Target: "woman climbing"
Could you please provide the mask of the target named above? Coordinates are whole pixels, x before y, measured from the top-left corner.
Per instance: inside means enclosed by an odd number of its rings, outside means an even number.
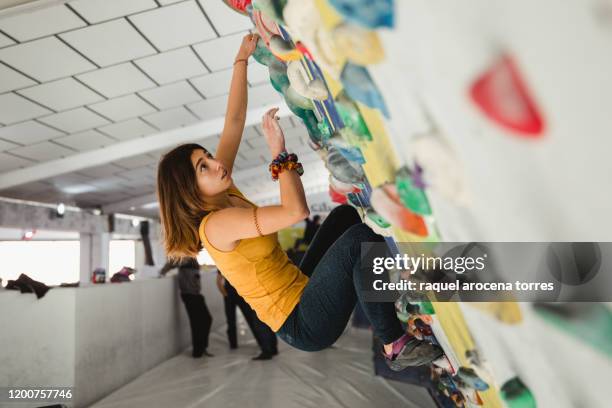
[[[279,181],[281,205],[258,207],[247,199],[235,186],[231,177],[246,118],[247,104],[247,62],[257,43],[257,35],[246,35],[235,60],[223,130],[215,156],[198,144],[188,144],[177,147],[162,158],[158,170],[158,194],[166,251],[170,258],[194,257],[204,246],[224,276],[255,311],[258,317],[291,346],[307,351],[317,351],[331,346],[343,332],[357,301],[361,304],[377,335],[384,344],[383,353],[391,369],[399,370],[409,366],[427,364],[443,355],[439,347],[412,337],[403,330],[392,303],[368,303],[361,301],[360,246],[362,242],[383,242],[383,238],[361,222],[356,210],[349,206],[340,206],[333,210],[319,229],[299,267],[290,261],[277,240],[277,232],[306,218],[309,213],[300,176],[303,170],[295,155],[286,153],[284,135],[276,117],[277,109],[270,109],[262,118],[263,133],[270,151],[272,177]]]

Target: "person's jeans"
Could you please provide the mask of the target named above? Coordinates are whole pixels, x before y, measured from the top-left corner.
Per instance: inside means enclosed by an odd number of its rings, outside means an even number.
[[[363,224],[356,210],[348,205],[342,205],[332,210],[317,232],[300,265],[301,271],[310,277],[299,302],[277,333],[282,340],[294,347],[304,351],[317,351],[331,346],[341,336],[358,300],[372,325],[375,333],[385,344],[391,343],[403,335],[404,331],[396,315],[393,303],[364,303],[360,298],[363,285],[361,273],[361,242],[384,242],[384,238],[373,232],[367,225]]]

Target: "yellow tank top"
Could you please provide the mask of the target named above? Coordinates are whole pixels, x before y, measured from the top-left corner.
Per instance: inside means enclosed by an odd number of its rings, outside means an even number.
[[[260,320],[267,324],[274,331],[278,331],[300,300],[308,279],[288,257],[279,244],[276,233],[254,238],[241,240],[232,251],[222,251],[217,249],[207,240],[204,230],[207,220],[213,212],[203,218],[199,230],[199,234],[202,244],[215,262],[221,273],[254,310]],[[256,208],[238,189],[231,188],[228,194],[236,196],[246,201]]]

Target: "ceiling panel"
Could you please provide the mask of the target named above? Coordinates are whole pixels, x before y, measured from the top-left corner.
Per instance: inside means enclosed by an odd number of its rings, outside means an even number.
[[[267,144],[266,140],[263,136],[259,136],[259,137],[246,140],[246,141],[250,147],[254,148],[258,148],[262,147],[267,146]]]
[[[90,181],[89,184],[95,187],[99,191],[108,191],[113,190],[127,193],[131,193],[128,188],[124,191],[124,187],[121,183],[126,179],[118,177],[114,177],[98,178],[98,179]]]
[[[20,146],[16,144],[5,140],[0,139],[0,152],[1,152],[17,147],[19,147]]]
[[[236,13],[221,1],[199,0],[201,5],[217,31],[221,35],[225,35],[245,30],[251,29],[254,26],[248,17]]]
[[[60,35],[60,37],[69,43],[83,54],[100,66],[106,66],[157,53],[154,48],[124,19],[120,19],[84,28]]]
[[[135,61],[137,65],[141,68],[151,77],[160,84],[166,84],[188,78],[199,76],[208,72],[191,48],[187,47],[176,50],[163,53]]]
[[[246,127],[243,133],[243,139],[245,140],[249,140],[253,138],[262,138],[262,136],[259,132],[256,126],[249,126],[247,127]]]
[[[22,98],[29,107],[47,106],[58,113],[45,110],[27,113],[35,120],[22,119],[2,128],[2,115],[7,115],[0,97],[0,171],[7,171],[97,148],[102,156],[109,145],[223,116],[226,108],[233,62],[244,34],[251,26],[249,19],[234,13],[220,1],[172,0],[71,0],[68,6],[54,8],[77,25],[68,29],[60,17],[35,27],[16,27],[32,37],[40,29],[59,34],[17,45],[0,33],[0,93],[14,91],[8,98]],[[67,174],[36,185],[36,191],[12,189],[15,194],[27,195],[51,202],[61,201],[99,205],[155,192],[156,169],[160,156],[171,149],[167,148]],[[245,129],[237,167],[249,177],[264,172],[269,154],[255,126]],[[276,94],[268,83],[267,69],[251,61],[248,68],[250,108],[276,99]],[[216,135],[200,141],[213,152],[220,136]],[[217,34],[236,33],[217,39]],[[282,124],[287,128],[293,124],[288,120]],[[254,149],[247,143],[257,139]],[[7,152],[22,154],[22,158]],[[34,22],[36,16],[27,16]]]
[[[0,64],[0,93],[22,88],[33,85],[36,85],[36,82],[19,73],[11,68],[8,67],[3,64]]]
[[[232,69],[225,70],[216,72],[196,78],[192,79],[191,82],[206,98],[210,98],[226,94],[228,94],[233,71]]]
[[[40,121],[54,127],[69,133],[75,133],[104,125],[110,122],[97,114],[85,108],[78,108],[42,118],[41,117]]]
[[[121,140],[127,140],[158,132],[158,130],[138,118],[136,118],[106,126],[100,127],[99,130],[108,135]]]
[[[43,124],[33,121],[27,121],[14,125],[0,128],[0,138],[24,145],[35,143],[42,141],[51,139],[64,134],[59,131],[51,128]]]
[[[222,96],[204,100],[193,104],[188,105],[189,109],[194,113],[202,120],[207,120],[224,115],[227,105],[228,95]]]
[[[113,139],[94,130],[87,131],[59,138],[53,139],[53,141],[60,144],[79,151],[85,151],[108,146],[116,142],[116,139]]]
[[[116,122],[155,112],[156,109],[136,95],[131,94],[89,106],[90,108],[106,118]]]
[[[0,123],[7,124],[11,124],[29,119],[35,118],[53,112],[36,104],[18,95],[9,92],[8,94],[0,95]]]
[[[121,182],[122,186],[124,186],[125,191],[129,191],[133,188],[139,187],[145,185],[151,185],[154,183],[155,171],[151,169],[148,170],[151,172],[145,172],[145,167],[136,170],[136,174],[143,174],[144,178],[140,178],[136,177],[131,179],[122,177],[124,181]]]
[[[163,111],[142,117],[147,121],[161,130],[168,130],[196,123],[200,120],[183,107],[179,107],[172,109]]]
[[[140,182],[142,180],[151,180],[155,178],[155,171],[146,166],[144,167],[140,167],[128,170],[118,173],[118,176],[131,180]]]
[[[258,86],[249,88],[249,107],[254,107],[272,104],[279,106],[284,103],[280,94],[269,84],[264,84]]]
[[[55,37],[54,36],[41,39],[1,49],[0,50],[0,60],[23,73],[40,81],[48,81],[62,78],[94,69],[97,67]]]
[[[67,7],[62,4],[55,6],[36,9],[26,12],[13,15],[0,20],[0,29],[7,34],[18,41],[22,42],[66,31],[84,26],[87,24],[82,20]]]
[[[125,169],[110,163],[103,165],[92,167],[85,169],[79,171],[78,173],[96,179],[109,177]]]
[[[115,161],[112,163],[121,167],[125,169],[131,169],[140,168],[148,165],[153,163],[157,164],[157,160],[153,158],[146,154],[141,154],[124,159]]]
[[[34,193],[41,190],[47,190],[53,187],[48,183],[44,181],[39,181],[37,182],[33,182],[23,185],[23,191],[32,192]]]
[[[165,51],[217,37],[195,0],[192,0],[142,13],[128,18],[138,27],[140,32],[150,40],[156,47],[159,51]]]
[[[103,100],[105,99],[98,94],[72,78],[67,78],[24,89],[18,92],[22,95],[43,105],[57,111],[67,110]]]
[[[202,99],[200,95],[188,82],[184,81],[179,82],[164,86],[141,92],[140,95],[160,110],[168,109],[177,106],[192,103]]]
[[[69,3],[71,7],[90,23],[97,23],[123,16],[158,7],[154,0],[74,0]]]
[[[61,188],[75,186],[73,185],[88,184],[91,180],[91,178],[83,175],[76,174],[75,172],[71,174],[67,174],[53,177],[45,179],[45,182],[57,187]]]
[[[213,40],[207,41],[193,46],[196,51],[210,70],[215,71],[233,67],[232,66],[242,41],[242,39],[246,32],[238,33],[239,34],[230,35]]]
[[[78,79],[108,98],[112,98],[155,87],[157,85],[144,74],[132,63],[125,63],[98,70],[77,76]]]
[[[40,161],[44,161],[56,159],[70,155],[74,153],[73,149],[69,149],[47,141],[35,144],[21,147],[11,150],[10,153],[29,159]]]
[[[0,34],[0,48],[3,47],[5,47],[9,45],[15,44],[15,42],[5,35],[1,33]]]

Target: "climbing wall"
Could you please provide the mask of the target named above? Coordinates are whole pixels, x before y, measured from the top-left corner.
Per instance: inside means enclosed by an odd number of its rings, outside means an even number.
[[[282,94],[288,107],[307,126],[310,147],[319,154],[329,171],[329,195],[335,203],[347,203],[359,209],[365,222],[388,240],[390,248],[397,250],[393,242],[484,241],[609,241],[611,189],[603,187],[612,174],[608,157],[612,142],[602,134],[612,131],[609,108],[612,104],[612,55],[609,51],[610,32],[598,3],[561,5],[551,0],[528,1],[474,0],[469,6],[457,1],[393,0],[226,0],[229,7],[250,17],[261,37],[254,58],[268,67],[272,86]],[[398,303],[398,314],[412,334],[443,346],[445,356],[430,366],[427,378],[406,371],[405,378],[419,378],[440,406],[535,407],[606,406],[605,380],[610,373],[612,318],[607,305],[592,305],[576,318],[575,307],[545,309],[511,302],[467,304],[437,302],[433,299]]]

